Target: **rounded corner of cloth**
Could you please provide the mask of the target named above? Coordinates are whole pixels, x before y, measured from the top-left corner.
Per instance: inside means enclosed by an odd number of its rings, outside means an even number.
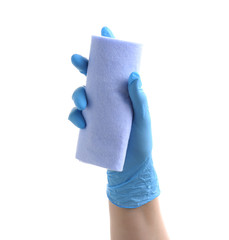
[[[113,166],[111,166],[107,167],[107,170],[118,172],[122,172],[123,170],[123,166],[117,165]]]
[[[143,45],[142,43],[132,41],[128,41],[115,38],[108,38],[108,37],[92,35],[91,38],[91,45],[93,45],[93,48],[99,49],[99,51],[102,51],[106,53],[106,54],[110,52],[109,56],[113,54],[118,52],[122,56],[118,59],[120,60],[125,54],[123,53],[126,53],[128,51],[130,56],[134,57],[134,54],[137,55],[135,54],[139,55],[138,58],[140,57],[141,54],[139,53],[142,51]],[[94,51],[95,50],[91,48],[91,50],[93,50]],[[129,60],[132,58],[130,57],[128,60]],[[113,56],[112,56],[113,58],[115,57]]]

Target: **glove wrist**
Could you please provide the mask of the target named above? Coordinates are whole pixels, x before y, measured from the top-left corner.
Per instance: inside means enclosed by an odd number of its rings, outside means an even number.
[[[117,206],[123,208],[136,208],[141,206],[152,200],[160,195],[160,192],[158,180],[156,172],[154,168],[152,158],[150,157],[145,160],[140,167],[137,172],[136,172],[130,177],[124,181],[120,182],[119,180],[116,185],[115,178],[119,175],[114,176],[116,172],[108,173],[107,196],[110,201]]]

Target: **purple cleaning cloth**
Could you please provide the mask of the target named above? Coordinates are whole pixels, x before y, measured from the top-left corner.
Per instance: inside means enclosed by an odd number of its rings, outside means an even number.
[[[86,121],[86,129],[80,129],[77,146],[76,154],[76,158],[83,162],[95,165],[116,171],[122,171],[124,163],[131,129],[133,113],[131,102],[128,92],[128,78],[133,71],[139,72],[139,68],[142,48],[141,44],[134,43],[111,38],[92,36],[89,61],[87,73],[86,92],[88,104],[86,109],[82,113]]]

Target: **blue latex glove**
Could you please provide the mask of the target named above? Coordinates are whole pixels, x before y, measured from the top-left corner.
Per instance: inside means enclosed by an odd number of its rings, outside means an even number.
[[[108,180],[107,189],[107,195],[110,201],[118,207],[127,208],[135,208],[143,205],[152,200],[160,195],[160,192],[157,175],[154,168],[152,158],[152,145],[151,122],[148,106],[147,98],[141,87],[142,85],[140,77],[138,73],[132,72],[128,80],[128,89],[132,104],[134,113],[131,131],[123,171],[119,172],[108,170],[107,173]],[[86,128],[86,123],[81,112],[86,108],[87,104],[86,92],[84,87],[80,87],[74,92],[72,97],[76,107],[71,112],[68,119],[75,125],[80,128]],[[76,54],[72,56],[72,64],[78,68],[80,72],[86,75],[87,73],[88,60],[79,55]],[[102,30],[102,36],[111,37],[115,37],[108,28],[104,27]]]

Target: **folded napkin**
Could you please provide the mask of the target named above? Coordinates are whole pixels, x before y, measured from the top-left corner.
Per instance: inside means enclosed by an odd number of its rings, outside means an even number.
[[[92,36],[90,53],[87,73],[86,92],[88,104],[86,109],[82,113],[86,121],[86,129],[80,129],[77,146],[76,154],[76,158],[83,162],[95,165],[116,171],[122,171],[124,163],[131,129],[133,113],[131,102],[128,92],[128,79],[130,74],[135,71],[138,73],[139,69],[142,45],[136,43],[124,41],[112,38]]]

